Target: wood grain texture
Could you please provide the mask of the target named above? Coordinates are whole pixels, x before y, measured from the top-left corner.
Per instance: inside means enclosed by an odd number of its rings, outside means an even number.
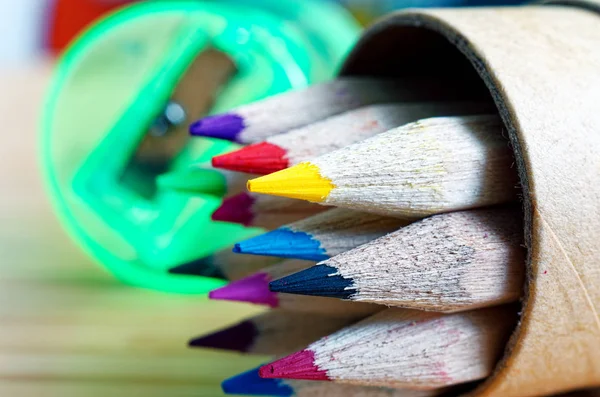
[[[515,192],[516,177],[510,167],[513,160],[507,142],[502,136],[502,126],[499,119],[491,116],[426,118],[386,132],[366,140],[309,161],[319,168],[321,176],[330,180],[335,186],[328,195],[323,204],[393,216],[419,218],[436,213],[496,204],[513,200]]]
[[[524,281],[526,252],[523,248],[522,220],[520,211],[509,209],[486,209],[451,213],[438,215],[419,221],[364,245],[320,263],[337,269],[337,274],[353,282],[351,300],[424,310],[444,312],[463,311],[517,301],[522,294]]]
[[[507,7],[501,9],[433,10],[398,13],[382,21],[365,34],[348,59],[342,74],[360,74],[408,77],[412,74],[444,79],[450,84],[460,82],[469,87],[478,87],[485,97],[494,99],[514,148],[523,191],[527,243],[529,250],[527,290],[522,319],[494,376],[475,394],[479,396],[535,396],[600,385],[600,315],[600,275],[598,271],[600,231],[599,190],[600,114],[597,107],[600,87],[600,0],[595,0],[551,1],[564,6]]]
[[[517,317],[515,307],[497,307],[447,315],[435,313],[400,309],[388,309],[311,344],[303,351],[293,354],[261,367],[260,373],[263,377],[292,379],[325,380],[356,385],[419,389],[427,390],[460,384],[485,378],[491,373],[514,326]]]
[[[290,230],[303,232],[309,234],[318,241],[329,256],[333,256],[350,250],[409,224],[411,220],[381,216],[373,214],[339,208],[336,208],[293,223],[287,226]]]
[[[483,113],[490,110],[485,104],[453,102],[426,102],[422,103],[388,104],[368,106],[348,112],[281,134],[276,135],[266,140],[266,142],[277,145],[287,151],[286,156],[291,166],[371,137],[375,135],[408,123],[429,117],[450,116]]]
[[[244,127],[235,140],[244,144],[260,142],[271,136],[313,123],[319,120],[347,111],[372,104],[395,102],[395,98],[401,95],[411,95],[410,82],[404,82],[380,80],[366,78],[338,79],[314,85],[305,89],[291,91],[233,109],[229,113],[234,114],[243,119]]]

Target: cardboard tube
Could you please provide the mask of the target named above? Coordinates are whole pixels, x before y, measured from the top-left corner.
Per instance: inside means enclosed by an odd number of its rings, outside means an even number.
[[[494,374],[472,393],[478,396],[536,396],[600,385],[600,185],[600,0],[562,1],[552,4],[505,8],[419,10],[396,13],[382,20],[366,31],[342,69],[342,75],[366,75],[439,78],[448,80],[448,86],[461,86],[463,98],[466,94],[476,100],[493,100],[504,122],[514,150],[522,186],[528,256],[528,277],[521,319]]]

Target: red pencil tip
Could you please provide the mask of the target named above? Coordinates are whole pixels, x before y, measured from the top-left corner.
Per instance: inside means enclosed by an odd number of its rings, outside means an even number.
[[[255,274],[231,283],[224,287],[209,292],[209,299],[245,302],[269,306],[273,308],[277,307],[279,303],[277,298],[277,294],[270,291],[269,288],[270,276],[266,273],[260,272]]]
[[[251,208],[254,202],[254,198],[247,193],[240,193],[240,194],[224,199],[221,205],[211,216],[212,220],[219,221],[242,224],[246,226],[250,225],[254,217],[254,215]]]
[[[229,153],[214,157],[211,162],[214,167],[219,168],[236,171],[263,175],[272,173],[287,168],[289,165],[286,155],[287,151],[279,146],[266,142],[250,145],[241,149]]]
[[[259,370],[259,376],[263,378],[276,378],[293,379],[316,380],[330,380],[325,371],[318,368],[314,363],[314,352],[306,349],[290,355],[263,366]]]

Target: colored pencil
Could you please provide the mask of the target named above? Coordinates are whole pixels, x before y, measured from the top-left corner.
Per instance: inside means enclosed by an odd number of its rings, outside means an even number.
[[[190,125],[190,133],[195,136],[213,137],[245,144],[260,142],[271,136],[321,120],[350,110],[377,103],[394,103],[400,98],[405,102],[424,100],[424,92],[428,91],[426,85],[433,88],[440,83],[430,80],[412,78],[407,81],[379,79],[364,77],[346,77],[310,86],[304,89],[291,91],[235,108],[227,113],[206,117]],[[421,87],[418,91],[412,88]],[[439,101],[445,98],[434,98]]]
[[[465,211],[438,215],[418,221],[399,230],[350,251],[341,254],[312,267],[270,283],[270,291],[341,298],[352,301],[376,303],[391,306],[446,312],[462,311],[516,301],[521,297],[525,270],[525,250],[521,245],[523,241],[522,215],[520,211],[510,208]]]
[[[316,314],[292,312],[276,309],[253,317],[227,328],[210,334],[191,339],[188,346],[237,351],[251,354],[272,355],[281,355],[288,354],[305,346],[356,321],[354,318],[333,317]]]
[[[290,311],[326,314],[332,316],[350,317],[358,319],[382,309],[381,306],[368,303],[350,302],[333,298],[276,293],[269,290],[269,283],[273,280],[312,266],[314,262],[295,260],[287,260],[278,264],[263,269],[249,276],[231,283],[221,288],[209,292],[209,298],[215,300],[223,300],[249,303],[283,309]]]
[[[264,256],[238,255],[234,254],[230,249],[225,249],[208,256],[179,265],[169,269],[169,273],[174,274],[211,277],[219,278],[232,281],[240,279],[249,275],[263,268],[275,264],[281,260],[277,258]]]
[[[307,200],[313,202],[386,215],[410,218],[419,218],[436,213],[460,210],[502,203],[516,199],[518,178],[515,169],[511,168],[513,161],[512,152],[507,140],[502,136],[502,122],[495,116],[471,116],[467,117],[448,117],[428,119],[406,125],[281,171],[248,181],[248,191]]]
[[[398,389],[348,385],[330,382],[308,381],[303,380],[263,378],[259,377],[259,368],[255,368],[225,380],[222,384],[222,389],[226,394],[249,395],[284,397],[395,397],[432,397],[440,394],[441,390],[420,390]]]
[[[248,180],[254,177],[254,175],[215,169],[209,166],[196,166],[182,170],[178,170],[159,175],[156,180],[158,187],[165,190],[174,190],[179,192],[196,194],[200,193],[223,197],[229,197],[246,191],[246,185]]]
[[[400,309],[388,309],[309,345],[306,349],[285,357],[260,368],[259,375],[265,378],[276,378],[318,380],[326,380],[358,385],[423,389],[434,389],[483,379],[491,374],[504,349],[507,340],[516,323],[517,309],[510,305],[459,313],[446,314]]]
[[[240,194],[224,199],[221,205],[212,215],[212,219],[218,221],[243,224],[248,227],[259,227],[267,229],[274,229],[283,225],[289,223],[308,217],[320,212],[327,210],[328,208],[311,203],[279,197],[260,195],[248,193],[240,193]]]
[[[212,165],[219,168],[264,175],[278,171],[363,140],[396,127],[425,118],[437,116],[452,116],[489,111],[489,106],[468,102],[427,102],[423,103],[392,104],[373,105],[353,110],[280,134],[268,138],[264,141],[213,158]]]
[[[411,221],[397,218],[388,217],[351,210],[336,208],[287,225],[266,233],[235,244],[233,251],[239,253],[321,261],[350,250],[400,228],[406,225]]]

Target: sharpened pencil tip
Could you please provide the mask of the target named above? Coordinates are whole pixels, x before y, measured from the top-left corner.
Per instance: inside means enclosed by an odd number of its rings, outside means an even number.
[[[269,285],[270,290],[275,292],[328,297],[343,299],[350,299],[354,294],[353,281],[336,274],[339,271],[335,268],[327,265],[320,264],[271,282]]]
[[[280,228],[235,244],[234,248],[234,252],[257,255],[275,256],[285,258],[303,259],[318,262],[329,259],[319,241],[314,239],[311,235],[300,231],[294,231],[285,227]]]
[[[214,290],[209,293],[209,298],[215,300],[222,300],[244,302],[270,306],[275,309],[279,304],[277,294],[270,291],[269,289],[270,275],[266,273],[260,272],[233,282],[221,288]]]
[[[321,175],[319,167],[309,162],[304,162],[290,168],[283,170],[248,181],[247,187],[250,192],[260,193],[299,199],[315,202],[322,202],[326,200],[331,190],[335,187],[329,179]]]
[[[186,275],[201,276],[208,277],[217,278],[225,280],[227,278],[215,264],[214,264],[212,256],[208,256],[173,267],[168,270],[169,274]]]
[[[258,334],[257,330],[253,323],[249,321],[244,321],[229,328],[207,335],[190,340],[188,344],[191,347],[199,347],[217,349],[245,352],[250,348],[255,338]]]
[[[228,113],[219,115],[209,116],[195,122],[190,125],[190,135],[215,138],[237,142],[238,135],[244,130],[245,126],[243,117],[232,113]]]
[[[230,394],[257,395],[261,396],[288,397],[294,395],[294,390],[280,380],[276,379],[265,379],[260,377],[258,372],[260,368],[256,368],[225,380],[221,384],[223,392]]]
[[[234,171],[264,175],[272,173],[287,168],[289,164],[286,158],[286,150],[276,145],[266,142],[250,145],[241,149],[212,158],[212,165],[216,168],[220,168]]]
[[[255,200],[252,196],[246,193],[240,193],[240,194],[224,199],[220,207],[212,214],[211,219],[217,221],[236,223],[241,224],[246,226],[250,226],[254,218],[254,214],[252,212],[252,206]]]
[[[326,372],[318,368],[314,363],[314,352],[310,350],[306,349],[290,355],[263,366],[259,370],[259,377],[264,378],[303,379],[308,380],[330,380]]]

